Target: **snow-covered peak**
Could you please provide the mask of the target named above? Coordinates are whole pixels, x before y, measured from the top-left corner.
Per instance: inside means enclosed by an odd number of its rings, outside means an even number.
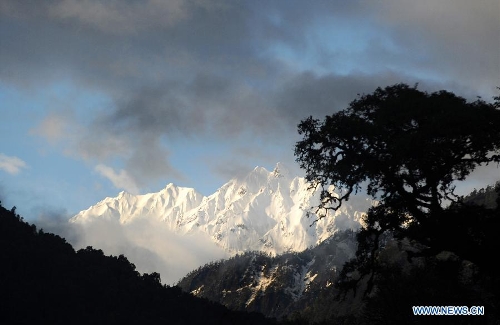
[[[179,187],[171,183],[158,192],[141,195],[133,195],[122,191],[116,198],[107,198],[72,218],[71,222],[87,223],[100,218],[114,220],[124,225],[137,218],[153,218],[164,222],[165,227],[180,234],[193,234],[202,233],[209,236],[219,246],[231,253],[239,253],[252,250],[259,250],[274,254],[289,251],[300,251],[319,243],[340,229],[359,227],[359,220],[371,202],[364,201],[355,205],[356,209],[346,204],[339,210],[313,224],[314,218],[306,217],[312,206],[319,204],[319,191],[311,188],[309,183],[303,178],[291,175],[283,164],[278,163],[271,172],[261,166],[255,168],[242,178],[234,178],[225,184],[207,198],[192,188]]]
[[[290,175],[288,169],[282,163],[278,162],[272,172],[273,176],[276,177],[282,177],[288,179],[290,178]]]
[[[248,192],[257,192],[264,188],[268,188],[276,190],[280,183],[283,184],[287,184],[287,185],[293,181],[293,179],[290,175],[287,168],[281,163],[277,163],[273,170],[270,171],[263,167],[259,166],[255,167],[252,171],[242,178],[235,178],[229,182],[233,186],[237,186],[245,188]]]
[[[104,199],[88,209],[80,212],[69,221],[85,223],[97,218],[111,220],[115,220],[123,224],[137,218],[151,217],[171,223],[175,223],[177,217],[187,211],[191,210],[199,205],[203,201],[204,196],[192,188],[179,187],[171,183],[159,192],[139,195],[134,195],[124,191],[120,192],[117,197]]]

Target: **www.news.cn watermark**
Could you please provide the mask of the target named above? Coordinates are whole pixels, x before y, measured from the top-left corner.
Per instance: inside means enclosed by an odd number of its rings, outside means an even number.
[[[413,314],[416,315],[423,315],[444,316],[450,315],[473,316],[480,316],[485,314],[484,306],[470,306],[472,307],[464,306],[412,306]]]

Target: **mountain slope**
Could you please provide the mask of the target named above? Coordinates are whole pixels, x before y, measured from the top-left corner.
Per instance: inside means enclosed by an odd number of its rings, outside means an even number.
[[[113,220],[123,225],[140,218],[150,218],[162,221],[165,227],[179,234],[202,234],[210,237],[213,242],[231,254],[249,251],[263,251],[274,255],[285,252],[300,251],[318,244],[339,230],[358,228],[360,218],[372,202],[359,199],[343,206],[340,210],[316,222],[314,213],[308,218],[309,209],[319,203],[319,189],[312,189],[309,183],[303,178],[291,176],[283,165],[278,163],[272,172],[258,166],[244,178],[235,178],[225,184],[214,193],[206,197],[193,189],[180,187],[170,184],[160,192],[141,195],[132,195],[123,191],[116,198],[107,198],[86,210],[82,211],[72,218],[71,222],[84,224],[100,219]]]
[[[224,305],[234,310],[257,311],[262,313],[269,317],[275,317],[279,319],[310,306],[320,295],[331,294],[335,291],[333,284],[344,263],[353,256],[356,248],[356,240],[354,231],[342,231],[337,233],[317,246],[299,253],[288,253],[276,256],[272,256],[259,252],[248,252],[241,255],[237,255],[227,260],[210,263],[191,272],[179,281],[178,285],[185,291]]]

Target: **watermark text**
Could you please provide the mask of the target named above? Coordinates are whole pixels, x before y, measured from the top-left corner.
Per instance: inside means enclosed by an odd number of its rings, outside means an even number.
[[[485,311],[483,306],[423,306],[412,306],[412,310],[414,315],[424,315],[445,316],[452,315],[471,316],[484,315]]]

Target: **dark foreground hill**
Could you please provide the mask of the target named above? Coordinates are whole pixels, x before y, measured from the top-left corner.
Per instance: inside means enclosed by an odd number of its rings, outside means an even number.
[[[251,324],[270,324],[274,321],[265,318],[261,314],[231,311],[223,306],[182,292],[180,288],[161,285],[159,273],[140,274],[125,256],[106,256],[101,250],[90,247],[76,251],[62,238],[56,235],[37,230],[36,226],[27,223],[15,212],[15,208],[8,210],[0,206],[0,324],[7,324]]]

